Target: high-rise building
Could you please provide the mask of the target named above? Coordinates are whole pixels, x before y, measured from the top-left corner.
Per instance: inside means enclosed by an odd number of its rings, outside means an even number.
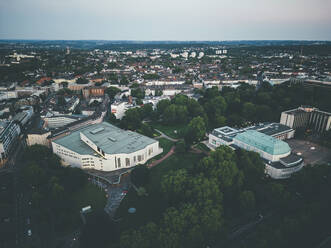
[[[300,107],[298,108],[282,112],[280,120],[280,123],[294,129],[301,128],[310,128],[316,132],[321,133],[327,131],[331,128],[331,113],[322,111],[316,108],[310,107]]]

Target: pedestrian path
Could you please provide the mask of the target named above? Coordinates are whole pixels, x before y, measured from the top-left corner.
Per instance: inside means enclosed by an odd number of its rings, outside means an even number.
[[[163,138],[165,138],[171,141],[176,142],[180,139],[175,139],[168,136],[161,131],[157,129],[154,129],[161,134],[160,136],[156,137],[156,139]]]
[[[148,168],[151,168],[157,165],[162,162],[169,157],[175,152],[175,146],[172,146],[172,147],[168,153],[160,159],[155,161],[152,163],[147,165]]]

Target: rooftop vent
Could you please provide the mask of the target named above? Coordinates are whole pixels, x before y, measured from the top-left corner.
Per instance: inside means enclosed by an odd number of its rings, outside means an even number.
[[[104,128],[102,127],[100,128],[95,129],[89,132],[92,134],[93,134],[93,135],[98,133],[104,130]]]
[[[109,140],[113,142],[116,142],[118,140],[114,139],[116,138],[108,137]]]

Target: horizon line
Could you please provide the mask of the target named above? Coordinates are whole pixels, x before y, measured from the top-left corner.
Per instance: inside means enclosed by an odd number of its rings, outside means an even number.
[[[218,42],[239,41],[313,41],[326,42],[330,42],[331,40],[325,39],[236,39],[214,40],[182,40],[178,39],[178,40],[173,39],[169,40],[164,39],[156,40],[150,40],[128,39],[77,39],[49,39],[27,38],[0,38],[0,41],[19,41],[23,40],[30,41],[109,41],[118,42],[122,41],[139,42]]]

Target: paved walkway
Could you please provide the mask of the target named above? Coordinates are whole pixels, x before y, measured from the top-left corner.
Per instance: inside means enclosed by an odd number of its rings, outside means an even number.
[[[206,145],[211,151],[215,151],[215,147],[210,144],[209,141],[210,140],[205,140],[201,142]]]
[[[180,139],[175,139],[168,136],[159,130],[158,129],[154,129],[161,134],[160,136],[156,137],[156,139],[163,138],[165,138],[171,141],[176,142]]]
[[[191,147],[191,152],[199,154],[202,153],[208,156],[210,153],[211,152],[204,151],[196,147],[192,146]]]
[[[148,168],[151,168],[157,165],[162,162],[173,154],[175,150],[175,146],[172,146],[172,147],[168,153],[160,159],[155,161],[152,163],[147,165]]]

